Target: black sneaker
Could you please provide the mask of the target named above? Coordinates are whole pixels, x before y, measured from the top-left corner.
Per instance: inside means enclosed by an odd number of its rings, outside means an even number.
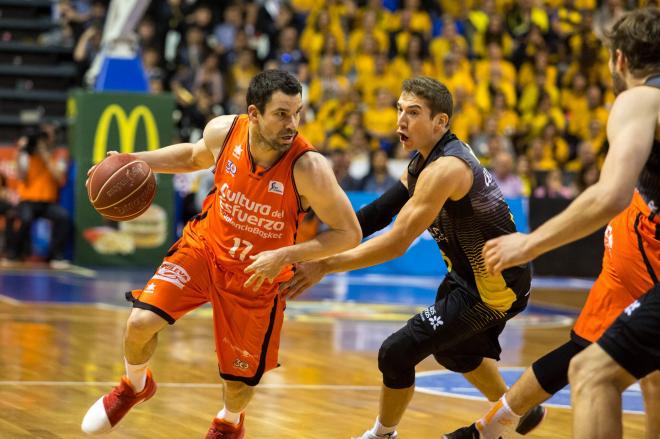
[[[480,439],[480,435],[474,423],[469,426],[460,428],[451,433],[449,433],[443,436],[442,439]]]
[[[522,435],[526,435],[537,427],[543,420],[546,414],[546,410],[542,405],[537,405],[531,409],[524,415],[520,419],[515,431]]]

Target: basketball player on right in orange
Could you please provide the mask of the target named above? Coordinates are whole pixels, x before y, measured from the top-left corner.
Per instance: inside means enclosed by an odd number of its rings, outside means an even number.
[[[135,404],[151,399],[157,386],[147,365],[156,348],[158,332],[190,311],[208,302],[212,304],[217,358],[220,375],[224,381],[224,407],[213,420],[206,439],[241,439],[245,433],[243,413],[263,373],[277,366],[279,342],[285,304],[278,292],[279,284],[293,277],[292,264],[329,256],[357,245],[361,238],[360,226],[345,194],[340,188],[327,160],[297,133],[302,108],[301,85],[291,74],[277,69],[258,73],[252,80],[247,91],[247,114],[216,117],[205,127],[203,138],[194,144],[184,143],[133,155],[149,164],[156,173],[177,173],[214,168],[214,187],[204,201],[202,211],[185,226],[181,239],[172,246],[161,265],[144,288],[127,294],[134,307],[128,320],[124,340],[126,373],[119,385],[92,405],[81,424],[84,432],[96,434],[110,432]],[[297,229],[310,207],[329,228],[307,242],[294,245]]]
[[[608,36],[611,54],[610,63],[616,97],[609,116],[607,131],[610,146],[599,181],[584,192],[564,211],[528,235],[516,233],[499,237],[486,243],[484,254],[489,271],[493,273],[525,263],[544,253],[593,233],[609,222],[605,235],[605,249],[602,271],[593,286],[572,332],[571,340],[535,362],[483,418],[446,436],[451,439],[472,438],[498,439],[510,425],[515,426],[520,414],[549,398],[568,383],[569,362],[575,414],[573,435],[577,438],[615,438],[621,436],[620,404],[611,399],[639,378],[647,410],[646,438],[660,438],[660,359],[660,288],[657,283],[660,271],[660,10],[656,8],[638,9],[622,17],[615,23]],[[631,309],[639,298],[655,285],[654,293],[648,293],[638,310]],[[607,329],[626,308],[626,315]]]

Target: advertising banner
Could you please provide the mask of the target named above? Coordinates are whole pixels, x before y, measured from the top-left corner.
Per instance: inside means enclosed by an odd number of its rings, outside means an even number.
[[[68,113],[71,122],[69,131],[72,154],[75,160],[76,175],[75,190],[75,225],[76,233],[74,257],[75,263],[80,265],[142,267],[156,266],[172,243],[173,231],[174,200],[171,176],[157,174],[157,191],[152,206],[142,215],[134,220],[117,223],[106,220],[97,213],[89,202],[85,186],[86,174],[90,167],[105,158],[107,151],[114,150],[124,153],[156,149],[171,144],[173,130],[172,113],[174,106],[173,98],[169,94],[151,95],[133,93],[96,93],[76,90],[69,96]]]

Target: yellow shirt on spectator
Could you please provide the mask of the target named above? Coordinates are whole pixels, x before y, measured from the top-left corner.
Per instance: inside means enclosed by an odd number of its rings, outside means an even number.
[[[398,56],[390,64],[390,69],[393,74],[400,78],[406,78],[412,76],[412,70],[408,62],[404,57]],[[426,76],[435,76],[435,70],[431,62],[425,59],[422,63],[422,74]]]
[[[367,32],[360,28],[358,28],[349,33],[348,48],[350,54],[356,54],[360,52],[362,43]],[[389,39],[387,34],[383,30],[377,29],[373,29],[372,35],[378,44],[378,50],[381,52],[387,52],[389,49]]]
[[[525,62],[521,67],[518,73],[518,83],[519,87],[524,87],[529,84],[533,82],[536,74],[533,62]],[[548,65],[545,71],[546,79],[546,85],[552,87],[556,88],[557,80],[557,70],[556,66],[552,65]]]
[[[498,134],[510,136],[518,131],[519,117],[517,113],[511,110],[506,109],[500,113],[495,115],[497,118],[498,130]]]
[[[325,132],[330,132],[343,124],[346,117],[349,113],[355,110],[355,105],[351,102],[341,101],[338,99],[331,99],[321,103],[316,118],[322,124]]]
[[[364,113],[364,124],[366,129],[373,135],[380,138],[387,138],[392,136],[396,133],[397,119],[397,111],[392,107],[379,108],[371,107]]]
[[[455,52],[454,47],[456,45],[460,47],[462,53],[466,51],[468,47],[468,44],[464,37],[457,35],[454,41],[450,41],[442,37],[437,37],[432,40],[429,48],[429,52],[431,56],[439,66],[446,54],[452,54]]]
[[[491,86],[495,89],[504,94],[506,101],[508,107],[515,107],[516,103],[516,93],[514,83],[507,81],[501,81],[497,84],[490,84],[486,81],[482,81],[477,84],[475,98],[477,106],[483,111],[487,112],[491,110],[491,101],[490,90]]]
[[[503,77],[503,81],[510,82],[515,85],[517,73],[512,63],[504,60],[495,61],[487,59],[485,60],[477,61],[475,64],[475,72],[474,72],[477,82],[484,81],[488,81],[491,76],[491,68],[498,68],[502,73]]]
[[[482,123],[482,114],[474,104],[467,102],[465,102],[459,110],[452,116],[451,123],[451,130],[457,137],[466,141],[471,138],[480,131]]]
[[[540,135],[546,125],[551,121],[557,127],[559,131],[564,131],[566,123],[564,113],[557,107],[553,106],[548,112],[532,112],[524,114],[521,119],[520,124],[521,130],[527,133],[528,138],[536,137]]]
[[[305,137],[310,143],[320,150],[324,150],[325,136],[325,132],[323,124],[318,118],[314,120],[300,125],[299,129],[299,133]]]
[[[312,105],[316,106],[324,101],[335,98],[350,88],[350,81],[344,76],[338,75],[333,78],[328,78],[314,77],[310,83],[308,100]]]
[[[437,79],[447,87],[452,94],[455,94],[457,88],[461,88],[468,94],[473,95],[475,88],[475,84],[470,74],[466,74],[463,72],[458,70],[450,77],[446,76],[441,73],[437,75]]]
[[[390,73],[389,69],[384,74],[378,75],[374,73],[370,75],[365,75],[358,78],[354,86],[361,92],[362,100],[367,106],[371,106],[375,104],[375,93],[378,88],[386,88],[393,96],[397,96],[400,94],[402,85],[399,77],[391,73]]]
[[[542,93],[544,92],[549,95],[552,104],[554,105],[559,103],[559,90],[553,85],[549,87],[547,86],[542,90],[533,81],[523,88],[520,97],[518,104],[518,111],[523,114],[535,111],[540,99]]]

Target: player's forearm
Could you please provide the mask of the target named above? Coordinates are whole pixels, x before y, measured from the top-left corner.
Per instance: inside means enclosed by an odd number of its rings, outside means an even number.
[[[312,239],[303,243],[290,246],[285,248],[286,254],[286,259],[288,263],[295,263],[324,258],[352,248],[359,244],[361,239],[361,233],[358,227],[347,230],[332,229],[321,233]]]
[[[170,174],[192,172],[205,168],[196,163],[195,158],[193,153],[194,149],[194,144],[190,143],[181,143],[172,145],[152,151],[137,152],[132,154],[139,159],[145,161],[152,169],[155,173],[166,173]]]
[[[376,237],[359,245],[352,249],[336,255],[327,258],[322,261],[324,273],[342,272],[355,270],[380,264],[396,258],[404,254],[410,244],[404,239],[398,239],[393,236],[391,236],[391,232]]]
[[[604,226],[628,204],[619,198],[612,196],[612,192],[597,184],[590,187],[570,204],[563,212],[545,223],[530,234],[530,251],[536,257],[554,249],[592,234]]]

